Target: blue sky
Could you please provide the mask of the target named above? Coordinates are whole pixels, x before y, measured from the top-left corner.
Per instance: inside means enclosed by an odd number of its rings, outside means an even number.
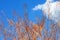
[[[36,11],[32,11],[32,8],[39,4],[44,4],[46,0],[0,0],[0,15],[2,18],[2,19],[5,23],[5,25],[8,25],[6,20],[6,16],[5,18],[4,15],[1,14],[2,9],[4,12],[8,17],[8,18],[12,18],[13,9],[14,10],[16,10],[17,14],[18,14],[23,18],[24,11],[23,10],[23,4],[26,3],[28,7],[27,9],[28,11],[30,21],[31,19],[34,23],[35,22],[37,21],[35,19],[37,15],[38,17],[42,18],[42,14],[43,15],[41,10]],[[0,36],[0,40],[3,40],[3,36],[4,35]],[[46,26],[48,23],[47,21],[47,23]]]
[[[23,4],[26,3],[28,7],[27,8],[29,16],[29,19],[33,21],[35,21],[35,17],[36,15],[39,16],[42,14],[42,11],[32,11],[32,8],[36,6],[35,5],[41,4],[45,3],[46,0],[0,0],[0,14],[2,9],[8,17],[11,18],[12,18],[13,9],[14,10],[16,10],[17,14],[19,14],[22,18],[24,16],[23,13],[24,15],[23,10]]]
[[[23,10],[23,4],[26,3],[28,7],[27,9],[28,11],[30,21],[31,19],[34,23],[36,21],[35,18],[36,16],[41,17],[42,17],[42,11],[40,10],[36,11],[32,11],[32,8],[39,4],[43,4],[47,1],[45,0],[0,0],[0,15],[5,23],[7,26],[6,21],[5,17],[6,18],[7,17],[2,16],[4,15],[1,16],[1,11],[3,10],[8,17],[11,18],[12,18],[13,9],[14,10],[16,10],[17,14],[18,14],[23,18],[24,11]],[[3,36],[1,36],[0,40],[3,40]],[[46,25],[47,26],[49,22],[49,20]],[[48,30],[48,27],[47,28]]]
[[[28,7],[27,8],[30,21],[31,20],[34,22],[36,22],[35,18],[36,16],[41,17],[42,17],[42,11],[38,10],[39,11],[32,11],[32,8],[36,6],[35,5],[41,4],[45,3],[46,0],[0,0],[0,17],[2,17],[2,19],[0,21],[3,20],[6,26],[8,25],[6,19],[6,18],[2,13],[1,15],[1,11],[5,11],[4,12],[6,16],[7,14],[8,18],[12,18],[12,14],[15,9],[18,15],[19,14],[23,19],[24,14],[23,16],[24,13],[23,8],[23,4],[26,3]],[[3,35],[1,35],[0,38],[0,40],[3,40]]]

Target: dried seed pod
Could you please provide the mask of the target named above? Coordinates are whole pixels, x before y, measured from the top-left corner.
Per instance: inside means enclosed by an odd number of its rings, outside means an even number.
[[[14,25],[14,21],[12,20],[7,19],[8,22],[10,26],[13,26]]]
[[[35,25],[34,23],[33,28],[37,33],[39,30],[39,26],[36,24]]]
[[[14,36],[12,40],[16,40],[16,36],[15,38]]]

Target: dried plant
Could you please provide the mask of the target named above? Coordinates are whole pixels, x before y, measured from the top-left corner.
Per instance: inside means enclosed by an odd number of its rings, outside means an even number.
[[[37,22],[40,22],[40,23],[34,23],[34,22],[30,23],[30,21],[28,20],[28,16],[26,11],[24,11],[26,14],[24,15],[24,20],[21,17],[17,15],[14,15],[14,16],[17,16],[17,18],[18,20],[16,22],[12,20],[14,20],[14,18],[13,19],[9,19],[7,18],[7,21],[9,24],[8,24],[8,28],[5,29],[5,28],[2,27],[5,27],[5,25],[4,24],[0,24],[0,31],[3,32],[3,35],[4,35],[4,40],[8,40],[9,38],[12,38],[10,40],[37,40],[38,36],[40,39],[39,40],[41,39],[41,40],[56,40],[57,31],[59,34],[60,35],[59,31],[60,32],[58,28],[60,27],[57,27],[57,25],[53,23],[51,23],[49,26],[50,27],[50,32],[48,30],[46,30],[46,28],[45,28],[45,24],[47,24],[45,23],[46,20],[45,20],[44,16],[42,17],[42,21],[41,20],[39,20],[39,17],[38,19]],[[60,40],[60,38],[57,39]],[[33,24],[31,25],[31,24]],[[11,27],[11,26],[13,26]],[[13,28],[11,29],[11,28]],[[12,29],[14,29],[12,30]],[[26,8],[26,7],[25,7]],[[25,10],[25,9],[24,10]],[[15,13],[15,12],[14,12]],[[58,25],[59,25],[59,24]],[[43,32],[43,33],[42,33]]]

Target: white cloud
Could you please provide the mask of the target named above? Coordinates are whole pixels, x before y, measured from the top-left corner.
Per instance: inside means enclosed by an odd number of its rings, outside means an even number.
[[[58,4],[60,4],[60,2],[56,2],[58,1],[51,3],[53,2],[49,3],[48,0],[45,4],[41,5],[40,4],[36,6],[31,10],[35,11],[40,10],[44,11],[44,14],[47,18],[50,17],[48,18],[57,22],[60,21],[60,17],[59,19],[60,15],[59,17],[60,11],[60,6],[55,6]]]
[[[37,10],[42,9],[42,8],[48,6],[46,4],[49,2],[53,2],[53,0],[46,0],[46,3],[44,4],[39,4],[33,8],[33,10]]]
[[[41,9],[43,5],[40,5],[40,4],[36,6],[32,9],[35,10],[40,10]]]

